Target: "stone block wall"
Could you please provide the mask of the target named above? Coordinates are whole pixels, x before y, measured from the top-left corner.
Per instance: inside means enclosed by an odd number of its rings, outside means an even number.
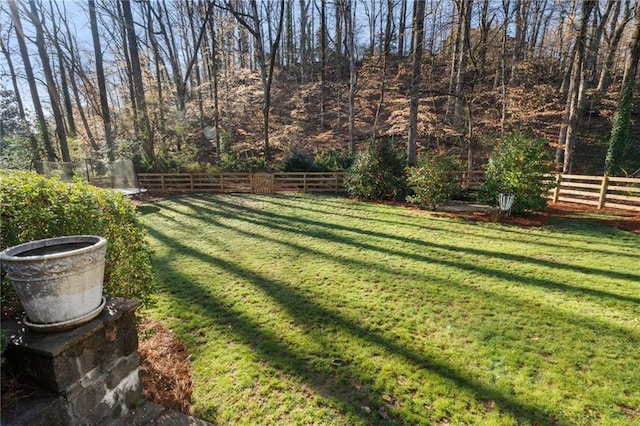
[[[60,425],[86,425],[103,424],[109,419],[123,418],[142,398],[142,388],[139,372],[138,340],[135,324],[135,309],[139,306],[139,302],[118,298],[108,298],[105,308],[97,318],[72,330],[56,333],[37,333],[26,329],[20,321],[3,321],[1,328],[11,336],[9,345],[4,353],[5,361],[2,368],[35,388],[38,397],[28,402],[17,398],[13,407],[3,407],[2,424]]]

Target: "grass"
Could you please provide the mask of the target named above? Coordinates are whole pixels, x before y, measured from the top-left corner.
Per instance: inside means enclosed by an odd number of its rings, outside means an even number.
[[[192,356],[194,375],[194,414],[215,423],[272,424],[629,424],[640,423],[640,237],[587,220],[557,220],[544,228],[523,228],[438,217],[401,207],[358,202],[338,197],[303,195],[220,195],[171,198],[141,208],[154,252],[154,266],[161,284],[155,306],[144,313],[164,322],[186,343]]]

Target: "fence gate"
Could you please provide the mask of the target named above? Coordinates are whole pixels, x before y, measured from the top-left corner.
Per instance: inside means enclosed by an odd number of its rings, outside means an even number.
[[[265,173],[252,173],[251,176],[251,187],[252,193],[263,194],[274,193],[274,181],[273,174]]]

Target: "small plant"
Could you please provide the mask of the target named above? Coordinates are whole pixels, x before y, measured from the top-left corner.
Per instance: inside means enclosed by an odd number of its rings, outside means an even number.
[[[479,187],[478,196],[479,201],[495,206],[500,193],[512,193],[516,195],[511,211],[515,213],[521,213],[527,211],[542,211],[546,207],[548,191],[555,185],[544,176],[553,171],[553,165],[550,155],[550,151],[545,141],[528,137],[519,132],[515,132],[506,138],[498,147],[491,157],[486,172],[486,181]]]
[[[138,219],[134,206],[121,194],[114,191],[97,188],[85,182],[66,183],[25,171],[1,171],[0,176],[0,200],[1,212],[0,249],[35,240],[68,235],[96,235],[105,237],[108,241],[105,267],[104,288],[105,294],[130,298],[148,302],[151,294],[153,282],[149,251],[145,238],[145,233]],[[7,279],[2,279],[2,302],[8,301],[12,290]]]
[[[372,139],[367,144],[365,149],[357,154],[353,164],[347,173],[345,184],[348,192],[351,196],[362,199],[402,199],[407,192],[405,166],[406,168],[406,154],[398,149],[390,139]]]
[[[461,188],[462,169],[458,159],[442,151],[437,152],[426,153],[419,156],[417,166],[409,168],[407,181],[409,188],[413,191],[414,195],[407,197],[407,201],[425,207],[433,209],[451,199]]]

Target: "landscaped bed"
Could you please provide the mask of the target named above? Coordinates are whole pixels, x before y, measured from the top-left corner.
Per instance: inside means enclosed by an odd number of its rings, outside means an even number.
[[[542,228],[443,217],[398,206],[359,202],[339,197],[303,195],[215,195],[172,198],[141,206],[154,254],[154,266],[161,284],[156,306],[143,313],[167,325],[187,346],[193,366],[193,414],[216,423],[277,424],[464,423],[481,424],[636,424],[640,419],[640,235],[607,226],[588,216],[570,219],[551,218]]]

